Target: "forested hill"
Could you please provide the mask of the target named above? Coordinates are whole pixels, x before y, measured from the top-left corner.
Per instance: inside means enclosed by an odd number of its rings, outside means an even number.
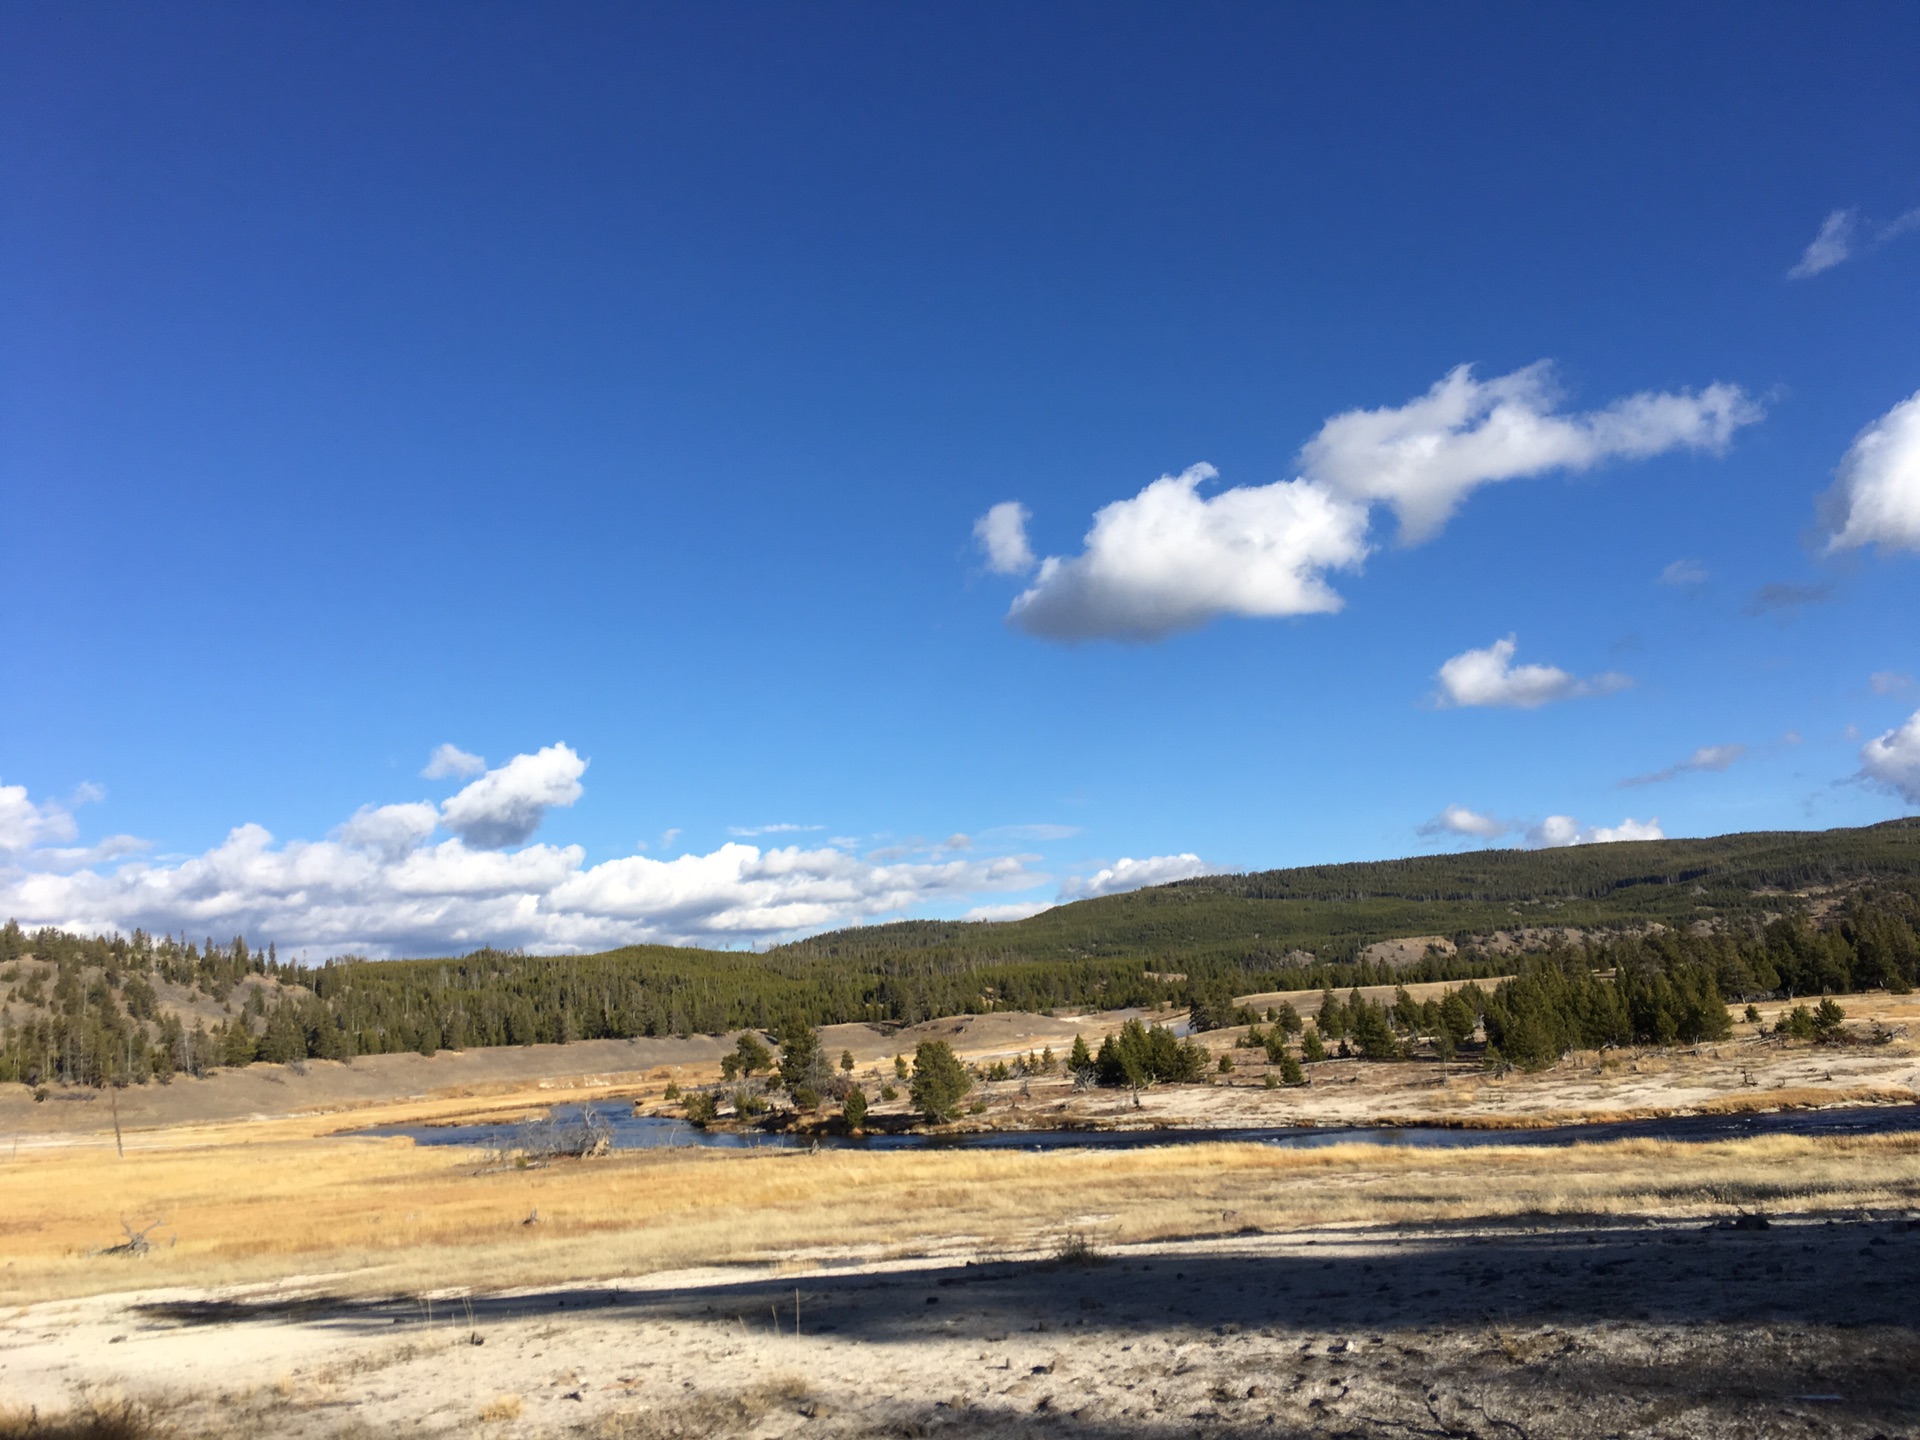
[[[1405,936],[1440,935],[1460,943],[1519,928],[1751,923],[1765,916],[1818,908],[1822,892],[1872,879],[1910,885],[1920,880],[1920,816],[1862,828],[1809,832],[1755,832],[1717,837],[1592,845],[1546,850],[1496,850],[1205,877],[1061,906],[1025,920],[997,924],[917,921],[832,932],[782,947],[773,954],[864,960],[922,951],[1039,961],[1122,954],[1167,962],[1159,968],[1279,965],[1291,951],[1307,951],[1323,962],[1351,961],[1369,943]]]
[[[912,922],[834,932],[757,954],[645,945],[590,955],[542,958],[484,949],[460,958],[288,965],[238,939],[220,945],[145,935],[92,937],[0,927],[0,1080],[99,1084],[267,1060],[766,1027],[785,1019],[910,1023],[944,1014],[1081,1005],[1114,1007],[1164,1001],[1217,1005],[1222,995],[1420,979],[1483,977],[1512,970],[1514,949],[1541,946],[1572,931],[1629,936],[1627,964],[1708,966],[1724,994],[1911,983],[1920,976],[1920,818],[1857,829],[1598,845],[1540,852],[1494,851],[1209,877],[1061,906],[1017,923]],[[1388,962],[1365,947],[1405,937],[1437,937]]]

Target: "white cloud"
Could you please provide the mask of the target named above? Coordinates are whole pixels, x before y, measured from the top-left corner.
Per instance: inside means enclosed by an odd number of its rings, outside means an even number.
[[[1088,877],[1074,878],[1061,885],[1060,900],[1076,900],[1120,893],[1216,872],[1216,867],[1209,866],[1194,853],[1138,859],[1124,858]]]
[[[1433,818],[1418,827],[1418,834],[1425,836],[1453,835],[1480,838],[1493,838],[1508,832],[1513,827],[1510,823],[1459,805],[1449,805]]]
[[[1832,211],[1823,222],[1818,233],[1806,248],[1800,261],[1788,272],[1789,278],[1808,278],[1835,267],[1849,258],[1853,252],[1852,241],[1858,215],[1852,208]]]
[[[1572,816],[1552,815],[1527,830],[1526,843],[1533,848],[1557,848],[1578,845],[1664,839],[1664,833],[1657,818],[1643,822],[1628,817],[1615,827],[1583,827]]]
[[[502,848],[526,842],[540,824],[548,808],[571,806],[583,792],[579,781],[588,763],[564,743],[548,746],[533,754],[519,754],[503,766],[487,772],[448,799],[440,808],[440,824],[470,844],[483,848]]]
[[[437,828],[439,817],[436,807],[427,801],[379,806],[364,806],[335,831],[335,838],[348,847],[369,849],[388,854],[401,854],[424,842]]]
[[[1587,832],[1585,839],[1580,843],[1607,843],[1660,840],[1666,838],[1657,817],[1644,822],[1626,818],[1616,827],[1596,827]]]
[[[986,922],[1007,922],[1025,919],[1054,907],[1055,902],[1041,900],[978,906],[967,911],[960,917],[963,921]]]
[[[420,773],[422,777],[431,779],[460,778],[479,774],[487,768],[483,757],[463,751],[451,743],[442,743],[433,752],[427,764]]]
[[[1686,774],[1724,771],[1743,757],[1748,749],[1744,744],[1733,743],[1699,748],[1686,759],[1654,772],[1625,779],[1618,783],[1623,787],[1634,787],[1667,782]]]
[[[1920,806],[1920,711],[1916,711],[1903,725],[1867,742],[1860,752],[1863,771],[1866,777],[1898,795],[1910,805]]]
[[[1659,583],[1679,588],[1691,588],[1705,583],[1709,573],[1696,561],[1681,558],[1672,562],[1663,569]]]
[[[1870,545],[1920,551],[1920,392],[1915,393],[1861,431],[1844,455],[1836,471],[1836,484],[1820,499],[1823,517],[1831,531],[1827,553]]]
[[[1530,664],[1515,666],[1516,637],[1511,635],[1484,649],[1469,650],[1446,661],[1438,672],[1442,693],[1441,704],[1452,707],[1500,707],[1533,708],[1559,700],[1611,693],[1632,685],[1630,678],[1613,672],[1581,679],[1551,665]]]
[[[1869,679],[1870,687],[1874,694],[1886,696],[1905,693],[1913,689],[1915,683],[1912,677],[1901,672],[1887,671],[1879,671],[1872,674]]]
[[[1366,555],[1366,508],[1338,499],[1324,487],[1304,479],[1228,490],[1206,499],[1197,490],[1217,473],[1209,465],[1195,465],[1177,476],[1163,476],[1131,499],[1114,502],[1098,512],[1079,556],[1046,558],[1031,586],[1014,600],[1008,619],[1030,633],[1055,640],[1112,639],[1147,641],[1201,626],[1220,614],[1271,617],[1336,611],[1343,602],[1323,579],[1324,570],[1356,568]]]
[[[259,825],[239,825],[218,847],[188,858],[134,858],[145,842],[117,836],[83,849],[47,845],[73,833],[63,810],[53,825],[20,787],[0,787],[1,834],[21,841],[0,857],[0,915],[87,931],[131,930],[246,935],[292,952],[435,955],[492,944],[549,952],[640,943],[738,943],[899,916],[932,904],[1028,890],[1047,881],[1031,854],[979,858],[940,847],[902,863],[875,864],[832,848],[763,848],[734,841],[709,854],[660,859],[634,855],[587,867],[582,847],[541,844],[501,849],[499,835],[532,829],[528,810],[572,802],[585,764],[563,745],[510,761],[460,793],[455,819],[481,839],[431,837],[446,815],[424,801],[363,807],[322,841],[278,841]]]
[[[1305,475],[1352,499],[1389,504],[1398,518],[1402,543],[1418,544],[1438,532],[1471,491],[1487,484],[1559,470],[1584,470],[1614,457],[1641,459],[1679,448],[1712,451],[1724,450],[1736,428],[1761,419],[1761,408],[1734,385],[1713,384],[1698,394],[1639,392],[1598,411],[1568,415],[1554,414],[1558,399],[1549,363],[1541,362],[1499,378],[1478,382],[1467,364],[1457,367],[1421,397],[1400,407],[1350,411],[1330,419],[1300,453]]]
[[[989,568],[996,573],[1007,575],[1023,574],[1031,570],[1037,561],[1026,535],[1026,524],[1032,515],[1028,508],[1015,500],[995,504],[975,522],[974,534],[986,557]]]
[[[1264,618],[1335,612],[1344,604],[1326,578],[1331,571],[1357,570],[1368,555],[1371,506],[1385,503],[1397,513],[1402,543],[1416,543],[1436,533],[1471,491],[1482,485],[1558,469],[1583,470],[1614,457],[1642,458],[1678,448],[1720,451],[1739,427],[1761,419],[1761,409],[1736,386],[1715,383],[1699,393],[1638,393],[1592,413],[1557,415],[1550,369],[1545,362],[1483,383],[1462,365],[1406,406],[1347,412],[1329,419],[1301,451],[1299,477],[1202,497],[1200,487],[1218,476],[1212,465],[1197,464],[1098,510],[1079,555],[1048,557],[1008,611],[1008,622],[1046,639],[1153,641],[1227,615]],[[976,523],[975,533],[996,570],[1022,574],[1033,565],[1022,506],[1004,501]]]
[[[32,867],[39,870],[67,871],[120,860],[151,849],[151,842],[128,834],[108,835],[91,846],[69,847],[42,847],[34,849],[29,857]]]
[[[750,838],[773,834],[815,832],[824,829],[824,825],[783,822],[751,827],[729,827],[729,835],[738,838]]]
[[[52,801],[35,804],[24,786],[0,785],[0,852],[22,851],[45,842],[70,840],[78,833],[73,818],[66,808]]]

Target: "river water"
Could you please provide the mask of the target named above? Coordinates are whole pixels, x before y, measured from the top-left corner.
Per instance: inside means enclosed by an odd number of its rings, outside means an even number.
[[[1414,1126],[1394,1127],[1333,1126],[1099,1131],[1075,1130],[1002,1131],[946,1135],[795,1136],[761,1132],[708,1131],[676,1119],[635,1116],[627,1102],[598,1102],[590,1106],[556,1106],[550,1116],[564,1125],[591,1109],[604,1124],[614,1148],[804,1149],[813,1147],[870,1151],[945,1149],[1044,1151],[1060,1149],[1124,1149],[1196,1143],[1254,1143],[1301,1148],[1360,1143],[1407,1147],[1560,1146],[1638,1138],[1701,1142],[1769,1135],[1839,1136],[1920,1131],[1920,1105],[1830,1108],[1737,1115],[1697,1115],[1524,1130],[1480,1130]],[[421,1145],[449,1145],[511,1150],[523,1145],[524,1128],[516,1123],[379,1127],[350,1133],[371,1136],[408,1136]]]

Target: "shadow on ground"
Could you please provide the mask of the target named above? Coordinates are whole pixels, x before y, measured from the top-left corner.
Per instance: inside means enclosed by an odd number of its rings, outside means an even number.
[[[1701,1322],[1913,1327],[1920,1322],[1920,1229],[1905,1222],[1775,1224],[1768,1228],[1615,1228],[1477,1237],[1385,1236],[1356,1245],[1336,1238],[1263,1253],[1254,1239],[1226,1252],[1096,1257],[1083,1261],[991,1262],[881,1274],[811,1275],[797,1282],[764,1276],[663,1291],[593,1284],[435,1302],[417,1297],[246,1299],[154,1303],[138,1308],[150,1322],[201,1326],[268,1321],[370,1329],[458,1320],[476,1326],[568,1311],[618,1311],[636,1321],[722,1322],[792,1334],[797,1291],[801,1332],[884,1343],[934,1336],[994,1340],[1014,1331],[1156,1331],[1172,1326],[1351,1330],[1497,1322],[1515,1326]]]

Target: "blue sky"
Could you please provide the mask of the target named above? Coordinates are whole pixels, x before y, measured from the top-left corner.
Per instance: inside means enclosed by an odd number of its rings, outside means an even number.
[[[736,944],[906,914],[1002,913],[1172,875],[1506,844],[1864,824],[1920,805],[1920,404],[1920,86],[1920,16],[1909,6],[1049,6],[7,6],[0,70],[0,518],[17,562],[0,651],[0,909],[31,922],[245,934],[302,953],[447,953],[488,941],[554,950],[645,938]]]

